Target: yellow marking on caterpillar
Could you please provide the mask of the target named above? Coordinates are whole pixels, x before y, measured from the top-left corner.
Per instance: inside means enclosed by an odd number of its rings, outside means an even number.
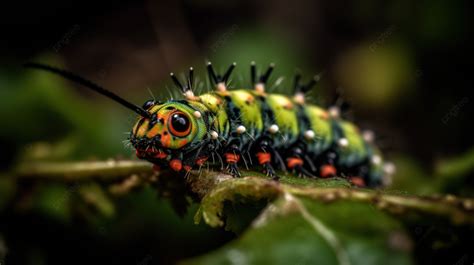
[[[156,124],[151,130],[150,129],[146,135],[148,138],[152,138],[157,135],[160,131],[161,128],[159,128],[163,125],[159,124]]]
[[[298,121],[295,109],[293,104],[289,98],[283,95],[273,94],[269,94],[267,97],[268,104],[274,113],[275,115],[275,120],[282,133],[290,133],[295,136],[299,134],[299,130]]]
[[[138,130],[136,134],[139,137],[143,137],[146,133],[148,129],[149,121],[147,120],[145,120],[138,129]]]

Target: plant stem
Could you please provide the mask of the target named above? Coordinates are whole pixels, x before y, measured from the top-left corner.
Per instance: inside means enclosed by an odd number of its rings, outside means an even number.
[[[146,174],[150,175],[153,173],[152,166],[150,163],[144,161],[130,160],[110,160],[104,161],[78,162],[42,162],[24,163],[18,166],[14,172],[14,175],[18,178],[25,179],[48,180],[70,182],[85,181],[97,179],[108,180],[119,180],[134,174]]]

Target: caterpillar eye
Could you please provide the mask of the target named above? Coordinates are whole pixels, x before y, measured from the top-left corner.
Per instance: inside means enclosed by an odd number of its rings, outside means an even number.
[[[184,137],[188,135],[190,133],[191,129],[191,124],[189,120],[188,116],[183,113],[179,112],[176,112],[170,116],[169,124],[168,126],[172,134],[178,137]]]
[[[155,101],[153,100],[149,100],[145,102],[142,107],[143,109],[147,110],[152,107],[155,103]]]

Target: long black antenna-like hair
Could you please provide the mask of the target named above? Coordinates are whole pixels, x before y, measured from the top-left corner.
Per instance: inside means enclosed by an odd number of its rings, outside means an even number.
[[[115,101],[127,108],[132,110],[142,116],[142,117],[149,118],[151,117],[150,113],[138,106],[122,98],[110,91],[86,79],[68,71],[42,64],[36,63],[25,63],[24,67],[44,70],[53,73],[57,74],[71,81],[75,82],[84,86]]]

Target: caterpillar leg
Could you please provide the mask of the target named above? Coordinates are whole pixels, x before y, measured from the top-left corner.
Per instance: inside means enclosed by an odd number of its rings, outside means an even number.
[[[305,166],[305,157],[303,152],[301,148],[297,147],[294,147],[291,151],[291,155],[286,159],[287,163],[287,168],[292,171],[296,173],[299,177],[308,177],[315,178],[314,174],[306,169]],[[308,165],[311,167],[312,165],[313,164]]]
[[[271,164],[272,156],[270,152],[266,152],[262,150],[256,154],[259,164],[260,165],[263,167],[263,173],[264,173],[268,176],[272,177],[272,179],[277,180],[279,179],[272,165]]]
[[[224,154],[228,170],[228,171],[232,176],[237,177],[241,177],[241,174],[238,168],[237,163],[239,162],[240,158],[240,151],[236,145],[232,145],[225,154]]]
[[[314,175],[309,171],[302,166],[296,166],[294,170],[295,170],[296,174],[301,177],[305,177],[316,178],[316,176]]]
[[[265,147],[265,151],[266,150],[272,154],[272,158],[274,162],[275,162],[279,169],[286,172],[287,170],[285,164],[285,162],[282,157],[277,150],[275,150],[272,146],[267,144]]]
[[[240,179],[241,175],[241,174],[238,168],[237,163],[229,163],[228,166],[228,170],[229,174],[230,174],[234,177],[239,177]]]
[[[272,165],[272,157],[273,159],[275,154],[276,155],[278,160],[278,155],[273,148],[272,149],[267,141],[262,141],[259,146],[259,150],[256,154],[257,159],[259,164],[263,167],[263,173],[264,173],[268,176],[272,177],[273,180],[278,180],[279,178],[276,173]]]

